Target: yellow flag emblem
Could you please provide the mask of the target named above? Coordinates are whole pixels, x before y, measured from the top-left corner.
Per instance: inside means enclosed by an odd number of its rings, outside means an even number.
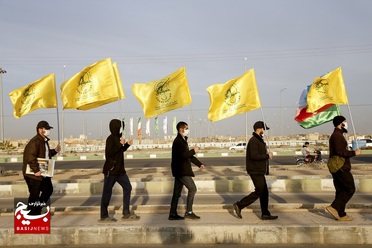
[[[307,112],[315,112],[319,109],[328,104],[348,104],[348,100],[345,87],[341,68],[337,68],[337,69],[319,78],[316,78],[310,88],[307,97],[307,101],[308,107]]]
[[[71,109],[88,110],[94,108],[125,98],[122,84],[116,63],[112,64],[111,59],[109,58],[98,62],[85,68],[61,85],[61,96],[63,107],[63,109]]]
[[[159,80],[152,81],[148,83],[138,84],[133,84],[132,91],[135,96],[143,108],[144,114],[146,118],[150,118],[167,112],[187,105],[191,103],[191,97],[189,89],[186,75],[185,68],[180,68],[180,69],[169,75]]]
[[[254,69],[249,69],[246,73],[239,77],[234,79],[230,80],[224,84],[218,84],[210,86],[207,88],[210,98],[210,106],[208,114],[208,118],[212,121],[216,121],[220,120],[239,114],[253,110],[261,107],[260,98],[259,96],[255,78]]]
[[[57,108],[57,101],[55,81],[55,74],[50,74],[28,85],[10,92],[9,95],[14,108],[13,114],[16,119],[33,111],[40,108]]]

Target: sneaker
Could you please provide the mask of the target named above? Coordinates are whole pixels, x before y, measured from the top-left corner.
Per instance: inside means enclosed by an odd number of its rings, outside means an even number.
[[[273,215],[269,214],[271,215],[261,215],[261,220],[274,220],[278,218],[278,216]]]
[[[167,219],[172,220],[184,220],[185,218],[177,214],[175,215],[169,215],[169,218]]]
[[[241,219],[242,219],[241,210],[237,204],[238,203],[234,203],[233,206],[233,208],[237,216]]]
[[[340,218],[336,209],[335,209],[331,206],[327,206],[326,209],[326,211],[332,215],[336,220],[340,220]]]
[[[353,219],[353,218],[347,215],[346,215],[342,217],[340,217],[339,221],[352,221]]]
[[[115,222],[118,220],[116,218],[112,217],[104,217],[106,218],[102,218],[98,221],[101,222],[107,222],[105,223],[110,222]]]
[[[185,214],[185,218],[188,219],[196,220],[200,219],[200,216],[195,215],[192,211],[191,213],[186,212]]]
[[[135,215],[137,214],[131,213],[127,213],[129,214],[123,214],[122,218],[120,219],[127,221],[138,221],[140,218],[140,216]]]

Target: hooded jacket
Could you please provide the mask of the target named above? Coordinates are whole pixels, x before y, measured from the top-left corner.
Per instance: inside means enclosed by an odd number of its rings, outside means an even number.
[[[37,158],[45,158],[46,152],[46,144],[49,150],[48,155],[49,153],[48,159],[52,159],[50,158],[58,153],[54,149],[50,149],[49,147],[49,143],[48,142],[50,139],[46,137],[45,138],[39,134],[37,134],[29,141],[24,150],[23,159],[23,165],[22,169],[23,175],[40,181],[44,178],[41,176],[37,176],[30,174],[26,174],[26,168],[28,163],[29,165],[31,170],[35,173],[39,172],[40,171],[39,167],[39,163],[37,162]]]
[[[350,171],[351,169],[350,157],[356,156],[355,151],[351,151],[347,149],[347,142],[343,134],[344,132],[343,130],[336,128],[335,127],[334,131],[330,137],[329,142],[329,157],[338,156],[345,158],[344,166],[340,168],[345,171]]]
[[[127,142],[123,145],[119,142],[122,135],[120,130],[123,124],[123,130],[124,128],[124,123],[117,119],[112,119],[109,124],[109,128],[111,133],[106,139],[105,154],[105,162],[103,168],[103,173],[105,176],[112,175],[121,175],[126,173],[124,165],[124,153],[130,146]]]
[[[246,169],[248,174],[257,174],[268,175],[269,173],[269,164],[268,162],[269,156],[267,153],[266,143],[264,141],[261,136],[260,137],[257,133],[253,132],[253,136],[250,139],[247,145],[246,154]]]

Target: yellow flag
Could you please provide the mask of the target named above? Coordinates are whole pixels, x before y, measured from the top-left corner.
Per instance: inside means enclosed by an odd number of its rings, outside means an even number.
[[[254,69],[249,69],[246,73],[239,77],[234,79],[230,80],[224,84],[218,84],[210,86],[207,88],[210,98],[210,106],[208,114],[208,118],[212,121],[216,121],[230,117],[239,114],[253,110],[261,107],[260,98],[259,96],[255,78]]]
[[[63,109],[71,109],[88,110],[94,108],[125,98],[123,89],[118,70],[117,65],[112,63],[110,58],[109,58],[86,67],[61,85],[61,97]]]
[[[315,112],[319,109],[328,104],[348,104],[348,100],[344,83],[341,68],[337,68],[337,69],[319,78],[316,78],[310,88],[307,97],[307,101],[308,107],[307,112]]]
[[[33,111],[40,108],[57,108],[57,101],[55,79],[55,74],[50,74],[28,85],[10,92],[9,95],[14,108],[13,114],[16,119]]]
[[[181,68],[173,73],[159,80],[156,80],[148,83],[140,84],[134,84],[132,87],[132,91],[135,96],[140,103],[143,109],[146,118],[150,118],[167,112],[187,105],[191,103],[191,96],[189,90],[188,83],[186,75],[185,68]]]

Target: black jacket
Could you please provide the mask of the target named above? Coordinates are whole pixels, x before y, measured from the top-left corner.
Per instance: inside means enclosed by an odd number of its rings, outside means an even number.
[[[248,174],[264,174],[268,175],[269,173],[269,164],[268,162],[269,156],[267,152],[266,144],[260,135],[259,135],[254,132],[247,145],[246,154],[246,169]]]
[[[23,175],[41,181],[43,177],[41,176],[35,176],[30,174],[26,174],[26,168],[28,163],[30,165],[30,169],[35,173],[40,172],[39,165],[37,162],[37,158],[46,158],[46,144],[49,150],[48,155],[48,159],[52,159],[50,158],[58,153],[54,149],[50,149],[49,147],[49,143],[47,142],[51,139],[42,137],[40,134],[37,134],[29,141],[24,150],[23,159],[23,165],[22,169]]]
[[[126,173],[124,165],[124,152],[131,146],[126,142],[123,146],[120,142],[121,135],[120,130],[122,123],[119,119],[114,119],[110,121],[109,126],[111,134],[107,137],[106,141],[105,152],[105,161],[103,169],[103,174],[107,176],[108,174],[113,175],[121,175]]]
[[[335,127],[334,131],[330,137],[329,142],[329,157],[338,156],[345,158],[345,161],[343,167],[341,167],[341,169],[346,171],[350,171],[351,169],[350,157],[356,156],[355,151],[351,151],[347,149],[348,144],[344,136],[343,135],[343,130],[336,128]]]
[[[199,167],[203,164],[194,156],[196,154],[195,153],[194,149],[189,150],[189,147],[187,141],[187,136],[185,141],[182,135],[178,133],[177,137],[174,140],[172,146],[172,159],[171,164],[172,174],[174,177],[178,177],[189,176],[193,177],[195,176],[192,169],[191,164],[192,163]]]

